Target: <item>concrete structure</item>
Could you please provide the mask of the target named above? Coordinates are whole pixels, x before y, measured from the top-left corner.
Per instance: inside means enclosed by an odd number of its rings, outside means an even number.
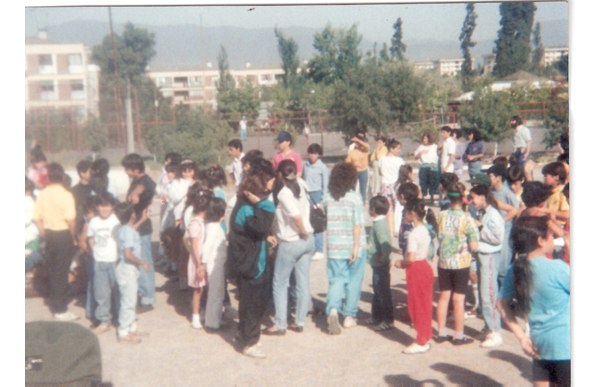
[[[459,59],[441,59],[434,62],[435,68],[437,72],[441,75],[455,76],[457,74],[461,71],[461,66],[464,61],[463,57]]]
[[[216,109],[217,105],[216,97],[219,78],[219,71],[208,62],[205,68],[197,67],[153,68],[148,70],[148,75],[160,89],[163,97],[172,97],[174,104],[182,103],[191,107],[201,106],[207,109]],[[256,86],[269,86],[277,84],[284,73],[278,65],[266,66],[258,66],[246,63],[245,68],[240,70],[229,70],[238,87],[247,80]]]
[[[496,81],[489,86],[492,91],[500,91],[508,89],[514,85],[525,86],[529,86],[535,88],[544,88],[553,87],[557,82],[544,78],[538,77],[533,74],[521,70]],[[475,91],[471,91],[462,95],[455,100],[459,102],[471,100]]]
[[[483,75],[486,75],[492,73],[495,63],[495,54],[491,53],[493,54],[489,54],[483,55]]]
[[[545,66],[549,66],[558,61],[564,55],[568,55],[569,50],[568,47],[547,47],[549,48],[545,48],[544,58],[544,62]]]
[[[415,62],[413,65],[413,69],[418,70],[432,70],[435,68],[434,63],[433,61],[423,61],[421,62]]]
[[[25,42],[25,107],[27,112],[50,108],[57,109],[72,109],[78,122],[83,123],[90,115],[98,116],[99,86],[99,67],[89,62],[91,54],[90,49],[82,44],[66,44],[48,41],[46,31],[40,31],[37,37],[26,37]]]

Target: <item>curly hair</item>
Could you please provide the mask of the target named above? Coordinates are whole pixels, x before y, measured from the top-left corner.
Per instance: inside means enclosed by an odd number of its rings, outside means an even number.
[[[342,162],[335,165],[331,172],[328,188],[333,199],[337,201],[344,197],[346,193],[354,188],[356,184],[358,175],[355,167],[350,163]]]

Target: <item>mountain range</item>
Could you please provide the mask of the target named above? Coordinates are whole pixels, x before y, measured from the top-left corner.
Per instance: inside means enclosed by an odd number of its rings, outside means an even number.
[[[156,44],[155,49],[157,53],[150,63],[150,69],[167,67],[200,65],[204,56],[206,62],[211,62],[215,68],[220,45],[225,46],[231,69],[241,69],[247,61],[255,65],[271,65],[278,66],[280,62],[275,35],[272,28],[248,29],[230,26],[200,28],[200,26],[188,24],[167,26],[147,25],[135,25],[155,33]],[[48,40],[64,43],[82,43],[90,47],[100,43],[109,32],[109,24],[105,22],[82,20],[78,20],[47,27]],[[407,47],[406,55],[410,60],[419,61],[462,57],[458,37],[454,40],[408,40],[404,42]],[[280,28],[286,37],[293,37],[299,46],[298,55],[302,61],[310,59],[314,55],[315,51],[312,45],[317,29],[297,26]],[[568,20],[555,20],[541,23],[543,44],[547,47],[568,45]],[[476,64],[481,62],[481,56],[492,52],[495,44],[493,39],[479,41],[471,51]],[[364,38],[359,46],[363,54],[372,49],[374,42]],[[124,25],[114,25],[115,33],[122,33]],[[376,50],[382,49],[382,42],[378,42]]]

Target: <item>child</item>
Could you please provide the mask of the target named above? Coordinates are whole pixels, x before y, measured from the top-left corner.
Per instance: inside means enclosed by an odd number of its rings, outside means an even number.
[[[94,316],[99,321],[99,325],[94,329],[94,333],[101,334],[107,332],[112,329],[111,321],[112,317],[110,312],[112,295],[116,288],[115,270],[117,261],[117,245],[114,236],[116,230],[120,224],[118,219],[113,213],[114,200],[111,195],[105,192],[97,195],[96,203],[98,216],[91,219],[87,228],[88,243],[93,253],[94,263],[94,275],[93,282],[94,298],[97,304]]]
[[[35,189],[35,185],[31,180],[26,177],[25,180],[25,258],[25,266],[26,272],[30,272],[35,266],[42,262],[42,257],[40,253],[40,241],[38,229],[33,221],[33,212],[35,205],[35,199],[32,194],[33,190]]]
[[[564,234],[563,238],[564,238],[565,245],[563,249],[563,260],[570,266],[570,219],[567,219],[564,228]],[[568,203],[570,204],[570,196],[569,183],[567,183],[563,189],[563,193],[566,198]]]
[[[226,240],[225,233],[219,223],[224,221],[226,206],[226,202],[222,198],[212,197],[205,214],[206,233],[205,240],[202,250],[202,261],[206,266],[206,272],[208,283],[208,294],[205,317],[205,327],[206,331],[217,330],[221,327],[221,319],[226,288],[224,267],[227,255],[226,248]]]
[[[169,188],[172,187],[172,183],[178,175],[180,170],[179,164],[170,163],[164,167],[165,173],[165,177],[166,178],[162,179],[167,181],[165,188],[160,190],[159,198],[161,199],[161,216],[160,231],[161,233],[165,231],[170,228],[175,226],[175,222],[172,205],[170,198],[168,194]],[[157,194],[159,191],[157,187]]]
[[[174,166],[178,165],[182,159],[181,155],[175,152],[170,152],[165,155],[163,168],[159,177],[157,181],[156,191],[156,195],[160,198],[166,194],[166,188],[169,182],[173,179],[173,175],[169,176],[167,169],[167,166],[171,164]],[[163,220],[165,216],[167,205],[166,201],[161,201],[160,211],[160,215],[161,225],[163,224]],[[161,227],[161,232],[164,231]]]
[[[563,227],[570,216],[570,209],[569,204],[562,192],[567,177],[567,173],[563,163],[559,162],[554,162],[544,166],[542,170],[545,184],[552,187],[552,195],[547,200],[545,205],[546,213],[556,220],[559,226]]]
[[[456,145],[456,152],[454,162],[454,172],[457,176],[460,182],[463,174],[463,157],[466,150],[466,144],[460,140],[462,136],[462,129],[452,129],[452,138]]]
[[[211,167],[206,170],[206,175],[212,186],[212,190],[214,194],[214,196],[223,200],[226,201],[226,197],[225,193],[221,187],[227,185],[227,180],[224,169],[217,164],[213,164]],[[227,228],[224,219],[221,223],[224,233],[227,233]]]
[[[368,160],[369,146],[365,131],[358,131],[354,137],[350,139],[352,143],[348,150],[348,155],[345,161],[350,163],[357,169],[358,175],[358,182],[357,189],[359,189],[363,204],[363,207],[366,203],[366,194],[369,170],[368,172]]]
[[[390,285],[390,268],[391,236],[385,218],[389,208],[388,200],[384,197],[380,195],[372,198],[369,204],[369,213],[373,219],[373,223],[368,236],[368,244],[367,248],[368,260],[372,267],[373,273],[373,285],[372,316],[366,323],[370,325],[375,325],[374,331],[383,331],[393,328],[394,322],[392,299]]]
[[[408,165],[409,164],[405,164],[400,167],[398,175],[398,179],[396,185],[397,186],[398,186],[403,183],[409,182],[410,183],[414,183],[412,174],[413,170],[412,166]]]
[[[399,203],[403,206],[410,200],[417,199],[419,198],[419,190],[418,186],[412,183],[402,183],[398,188],[397,194]],[[407,254],[406,253],[407,242],[409,234],[412,231],[413,227],[412,223],[405,218],[403,211],[402,218],[400,229],[398,235],[398,241],[399,247],[403,255]]]
[[[480,218],[475,220],[475,224],[480,228],[479,248],[477,255],[477,268],[478,268],[482,310],[485,323],[484,331],[488,332],[485,339],[481,345],[484,349],[501,345],[503,341],[501,334],[501,319],[496,307],[498,288],[498,273],[497,269],[501,258],[501,251],[505,228],[502,216],[498,210],[496,201],[489,186],[479,185],[472,188],[470,192],[474,206],[480,211]]]
[[[395,188],[401,166],[405,164],[404,160],[399,156],[401,151],[401,143],[393,139],[388,141],[387,147],[390,151],[379,160],[379,168],[381,176],[381,194],[388,199],[389,206],[389,210],[386,216],[388,227],[391,235],[395,232],[394,223],[395,201],[396,201]]]
[[[27,171],[27,177],[32,181],[33,181],[36,187],[35,191],[41,190],[47,186],[50,183],[47,169],[48,163],[46,158],[42,150],[40,145],[36,145],[31,151],[30,156],[30,160],[31,164]],[[37,196],[37,192],[33,192],[36,196]]]
[[[235,186],[237,187],[241,181],[243,176],[242,163],[242,159],[245,155],[243,152],[243,147],[242,142],[238,139],[231,139],[228,144],[229,155],[233,158],[231,166],[231,175],[233,179]]]
[[[110,165],[108,161],[104,158],[100,158],[93,162],[91,169],[92,173],[92,180],[94,181],[91,186],[97,187],[95,191],[98,195],[99,192],[108,192],[113,196],[115,200],[118,199],[118,194],[119,196],[117,185],[114,179],[108,177],[110,169]]]
[[[84,207],[89,197],[92,196],[92,185],[90,185],[92,162],[88,160],[80,160],[76,166],[76,169],[79,176],[79,183],[71,189],[75,202],[76,210],[76,232],[79,236],[83,227],[84,221]]]
[[[440,155],[440,169],[441,173],[454,173],[454,160],[456,156],[456,144],[452,137],[452,130],[449,126],[445,126],[440,129],[440,133],[444,143],[440,146],[438,146],[438,152]]]
[[[115,214],[121,225],[117,230],[118,261],[115,271],[116,280],[119,287],[120,299],[118,338],[118,343],[137,344],[141,342],[140,338],[149,334],[137,330],[136,317],[136,310],[138,286],[138,279],[140,272],[139,265],[147,272],[150,270],[149,264],[141,259],[141,242],[139,234],[134,227],[137,219],[133,206],[129,203],[120,203],[115,206]],[[145,210],[137,223],[142,224],[148,216]]]
[[[523,184],[523,189],[522,198],[526,207],[520,216],[537,217],[547,216],[547,213],[544,207],[549,197],[553,196],[553,189],[549,186],[537,181],[527,182]],[[555,238],[560,238],[564,236],[564,231],[552,217],[549,217],[549,222],[548,226]],[[552,260],[552,254],[548,257]]]
[[[519,212],[517,216],[518,217],[525,207],[521,197],[523,190],[522,185],[525,180],[525,176],[522,168],[518,166],[511,166],[507,171],[507,179],[509,187],[516,197],[519,204]]]
[[[451,201],[446,194],[448,188],[452,185],[458,183],[458,177],[453,173],[444,172],[440,176],[440,180],[439,178],[440,184],[439,188],[440,194],[440,211],[443,211],[449,209],[451,205]]]
[[[504,321],[517,338],[524,352],[533,359],[533,377],[534,385],[549,385],[570,386],[571,380],[570,371],[571,367],[570,340],[570,269],[563,261],[543,259],[544,255],[551,254],[554,248],[553,236],[548,226],[548,220],[543,217],[521,217],[516,221],[511,235],[511,239],[517,259],[507,272],[499,297],[498,308]],[[510,305],[514,297],[517,301],[517,311],[525,312],[531,327],[531,340],[521,328]]]
[[[449,186],[445,191],[451,202],[450,209],[441,211],[437,220],[439,227],[439,249],[438,278],[440,290],[440,296],[437,309],[438,336],[435,340],[438,344],[449,340],[455,345],[461,345],[473,343],[473,339],[465,337],[463,332],[464,326],[464,301],[468,286],[471,257],[470,251],[478,251],[478,230],[473,220],[463,209],[463,189],[462,184],[456,183]],[[455,335],[453,340],[448,334],[446,328],[447,311],[451,292],[454,310],[453,311],[455,322]]]
[[[311,201],[311,205],[321,205],[323,198],[328,191],[329,178],[330,174],[329,169],[321,159],[323,153],[320,145],[314,143],[309,146],[307,152],[308,156],[308,160],[304,162],[304,168],[302,173],[302,177],[308,185],[308,191]],[[313,261],[324,259],[324,254],[323,233],[315,233],[315,253],[312,258]]]
[[[426,212],[424,200],[419,199],[411,199],[405,203],[404,213],[407,220],[415,225],[408,237],[408,241],[403,260],[396,261],[395,267],[406,269],[406,276],[409,314],[417,332],[417,337],[415,342],[402,351],[406,354],[426,353],[430,348],[429,340],[432,336],[432,310],[434,273],[431,266],[427,261],[431,248],[431,237],[430,232],[423,222]]]
[[[200,318],[200,304],[202,293],[206,284],[206,266],[202,260],[203,245],[205,241],[205,225],[204,223],[205,213],[213,196],[212,191],[201,190],[193,205],[193,216],[187,228],[187,235],[191,249],[188,264],[188,286],[194,289],[192,300],[192,309],[193,313],[191,326],[195,329],[202,329]]]

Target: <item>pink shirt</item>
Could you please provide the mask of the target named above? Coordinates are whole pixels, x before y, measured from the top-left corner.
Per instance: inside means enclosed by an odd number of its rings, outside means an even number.
[[[299,177],[302,173],[302,167],[303,169],[301,156],[296,152],[292,150],[288,154],[284,155],[280,152],[276,154],[275,155],[273,159],[273,165],[275,170],[277,170],[279,163],[284,160],[294,160],[295,163],[297,168],[297,174]]]

